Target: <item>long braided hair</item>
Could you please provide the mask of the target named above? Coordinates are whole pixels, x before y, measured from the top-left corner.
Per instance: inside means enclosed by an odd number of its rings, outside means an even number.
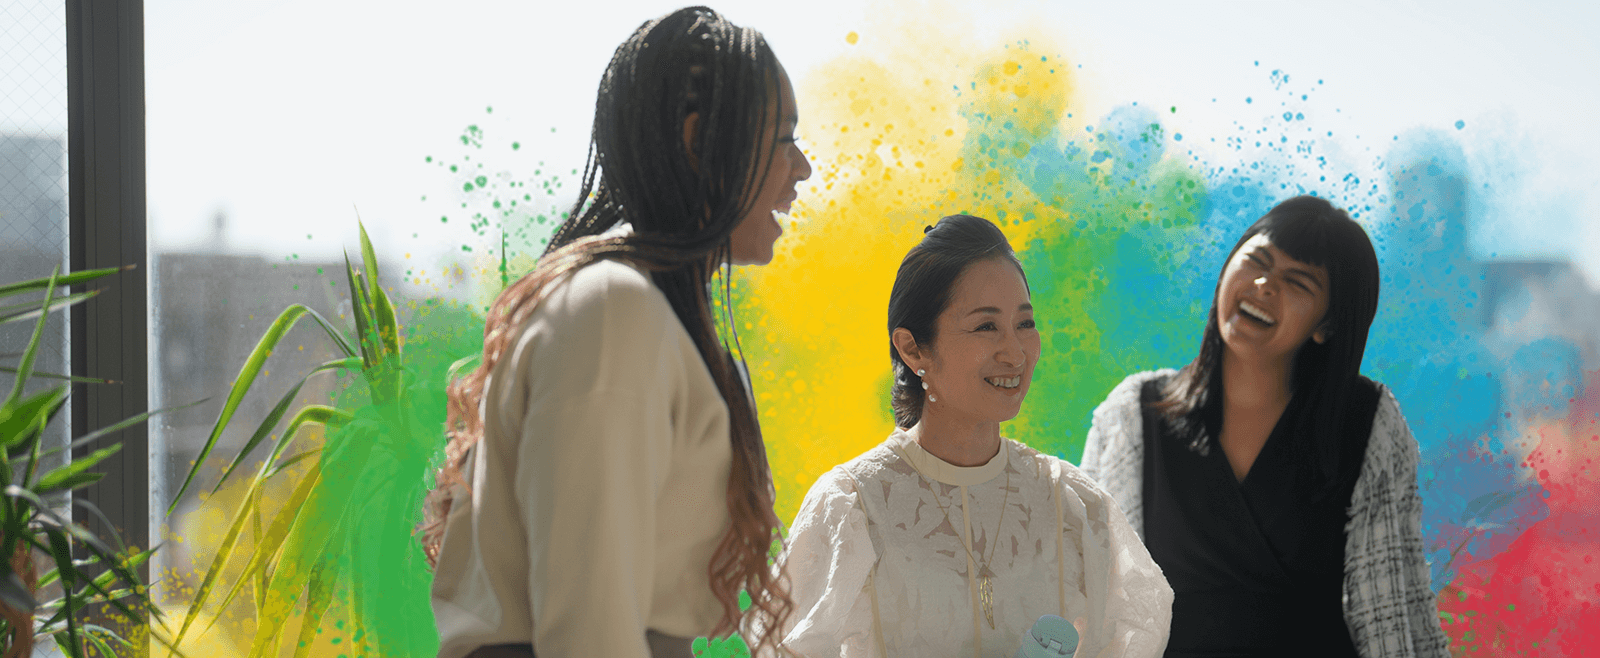
[[[707,564],[711,588],[725,613],[713,635],[757,628],[754,648],[776,645],[776,635],[793,606],[786,585],[768,562],[780,523],[773,510],[774,490],[755,408],[726,344],[717,337],[708,291],[714,272],[731,262],[730,235],[752,208],[778,143],[779,64],[759,31],[734,25],[707,7],[689,7],[645,23],[617,48],[600,84],[590,148],[578,200],[535,269],[502,292],[488,311],[481,365],[449,386],[447,460],[426,503],[423,542],[431,565],[435,561],[452,500],[448,488],[461,483],[468,449],[482,437],[483,424],[478,412],[487,377],[545,295],[565,275],[603,258],[627,259],[646,267],[696,346],[728,407],[733,458],[725,498],[732,522]],[[635,229],[631,235],[600,237],[602,232],[625,220]],[[691,145],[686,148],[683,127],[690,114],[699,114]],[[752,598],[748,612],[739,611],[740,589]],[[727,299],[729,272],[724,271],[722,295]]]

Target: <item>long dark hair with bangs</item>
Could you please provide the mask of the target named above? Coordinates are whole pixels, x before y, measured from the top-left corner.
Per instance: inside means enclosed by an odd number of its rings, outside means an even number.
[[[751,209],[778,145],[779,64],[760,32],[735,25],[707,7],[689,7],[643,24],[615,51],[599,86],[591,143],[578,200],[534,270],[501,292],[488,313],[481,364],[449,387],[447,459],[427,503],[422,539],[431,564],[435,561],[451,503],[448,486],[461,483],[468,449],[483,436],[478,410],[487,377],[552,285],[574,270],[601,259],[627,259],[645,266],[694,342],[728,407],[733,458],[725,498],[732,522],[707,565],[712,590],[725,612],[714,635],[758,628],[753,648],[775,645],[775,636],[793,606],[784,581],[771,570],[769,559],[780,523],[773,510],[774,492],[755,407],[734,364],[733,352],[717,335],[708,292],[715,271],[731,264],[730,235]],[[635,229],[630,235],[601,237],[602,233],[624,220]],[[698,115],[692,144],[686,146],[683,128],[690,114]],[[740,589],[749,593],[753,605],[743,614],[738,606]],[[727,299],[729,276],[724,272],[722,295]]]
[[[1296,442],[1302,461],[1319,480],[1322,493],[1332,490],[1340,470],[1339,430],[1354,387],[1363,381],[1358,373],[1370,327],[1376,312],[1379,294],[1379,269],[1374,249],[1365,231],[1342,210],[1319,197],[1298,196],[1279,203],[1245,231],[1222,264],[1224,272],[1243,244],[1258,234],[1265,234],[1288,256],[1305,263],[1326,268],[1329,282],[1329,304],[1321,325],[1327,337],[1323,344],[1308,339],[1294,357],[1291,376],[1292,394],[1306,402],[1306,413],[1295,419],[1296,435],[1308,439]],[[1198,356],[1167,382],[1161,399],[1153,405],[1175,429],[1174,434],[1199,451],[1207,450],[1214,438],[1205,435],[1204,415],[1208,404],[1219,402],[1222,391],[1222,355],[1226,348],[1220,334],[1217,304],[1221,281],[1220,274]]]

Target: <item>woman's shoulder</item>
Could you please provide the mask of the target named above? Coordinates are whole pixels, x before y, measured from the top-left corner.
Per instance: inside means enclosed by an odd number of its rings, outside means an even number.
[[[813,508],[821,509],[828,507],[831,501],[847,499],[853,501],[866,482],[881,479],[890,463],[898,459],[898,455],[885,442],[843,463],[837,465],[819,475],[808,490],[802,505],[802,509]]]
[[[546,314],[596,312],[671,313],[670,304],[643,269],[630,262],[609,258],[603,258],[578,268],[552,284],[542,309]]]
[[[1163,381],[1179,373],[1176,369],[1164,368],[1155,370],[1137,372],[1127,376],[1113,388],[1104,401],[1097,409],[1115,410],[1134,409],[1138,408],[1142,390],[1147,383],[1158,381]]]
[[[1390,388],[1365,377],[1359,377],[1356,394],[1365,397],[1370,405],[1376,397],[1371,428],[1364,460],[1363,471],[1402,471],[1415,468],[1420,458],[1418,445],[1403,414],[1398,400]]]
[[[837,466],[832,471],[840,478],[861,481],[886,477],[892,472],[912,471],[909,465],[903,463],[903,459],[894,447],[898,441],[904,440],[903,432],[897,429],[890,437],[872,448]]]
[[[1163,381],[1177,374],[1178,370],[1168,368],[1139,372],[1129,375],[1113,388],[1104,401],[1097,405],[1092,414],[1092,422],[1098,426],[1119,425],[1140,414],[1142,392],[1145,385],[1152,382]]]
[[[679,324],[670,303],[642,269],[628,262],[611,259],[602,259],[583,266],[552,282],[544,298],[521,327],[525,339],[553,340],[566,348],[583,351],[586,344],[598,348],[623,344],[658,345],[673,334],[663,331],[663,327]]]

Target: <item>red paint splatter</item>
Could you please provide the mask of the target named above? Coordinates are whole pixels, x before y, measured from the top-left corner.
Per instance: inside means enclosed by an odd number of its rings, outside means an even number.
[[[1600,428],[1600,373],[1588,373],[1585,397],[1573,400],[1567,417],[1530,428],[1523,436],[1538,441],[1526,464],[1538,469],[1538,481],[1544,489],[1550,516],[1533,524],[1503,552],[1486,560],[1464,564],[1457,578],[1440,593],[1439,604],[1444,629],[1452,637],[1457,655],[1574,657],[1600,655],[1600,563],[1593,560],[1600,552],[1600,503],[1600,474],[1587,465],[1600,455],[1600,445],[1593,440]]]

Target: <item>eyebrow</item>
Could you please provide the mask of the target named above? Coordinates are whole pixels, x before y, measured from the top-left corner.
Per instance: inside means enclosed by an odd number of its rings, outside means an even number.
[[[1322,282],[1313,272],[1302,268],[1293,267],[1289,267],[1284,269],[1285,274],[1292,274],[1301,276],[1307,279],[1321,289],[1325,291],[1326,287]],[[1250,255],[1256,255],[1263,257],[1269,267],[1275,266],[1275,257],[1271,250],[1261,245],[1257,245],[1251,249]]]
[[[1302,276],[1312,282],[1320,289],[1324,289],[1325,287],[1319,278],[1317,278],[1314,273],[1300,268],[1286,268],[1284,273],[1298,275]]]
[[[1266,245],[1257,244],[1246,254],[1261,257],[1266,261],[1268,266],[1275,265],[1275,257],[1270,249]]]
[[[967,316],[979,314],[990,314],[997,315],[1002,312],[998,307],[983,307],[977,308],[969,312]],[[1025,303],[1018,306],[1018,311],[1033,311],[1032,303]]]

